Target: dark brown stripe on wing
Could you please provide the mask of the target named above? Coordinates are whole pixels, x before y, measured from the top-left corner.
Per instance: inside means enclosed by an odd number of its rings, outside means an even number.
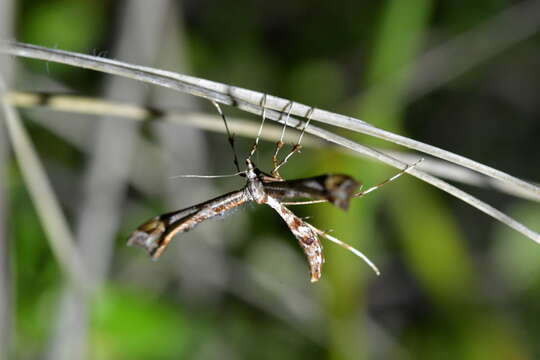
[[[128,245],[135,245],[143,248],[155,259],[159,258],[170,242],[175,235],[180,232],[186,232],[192,229],[204,221],[217,216],[225,216],[229,214],[236,208],[252,200],[243,190],[232,192],[194,206],[155,217],[138,227],[138,229],[131,234],[128,240]]]

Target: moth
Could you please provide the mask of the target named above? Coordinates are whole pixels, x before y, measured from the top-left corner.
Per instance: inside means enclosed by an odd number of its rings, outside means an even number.
[[[219,105],[213,102],[223,120],[234,155],[234,162],[239,175],[246,178],[246,184],[243,188],[186,208],[153,217],[136,229],[128,238],[128,245],[134,245],[145,249],[154,260],[158,259],[163,253],[177,234],[189,231],[205,221],[215,217],[229,215],[235,209],[249,202],[268,205],[280,215],[298,241],[306,256],[309,266],[311,282],[317,282],[321,277],[324,260],[323,247],[320,241],[321,236],[344,247],[363,259],[376,273],[380,273],[376,266],[360,251],[320,230],[294,214],[286,205],[307,204],[328,202],[346,211],[352,198],[362,196],[396,179],[416,164],[408,166],[392,177],[360,193],[361,184],[351,176],[343,174],[326,174],[314,177],[291,180],[284,180],[279,173],[279,168],[286,163],[293,154],[300,151],[302,137],[311,120],[312,108],[307,115],[307,120],[300,134],[298,141],[283,160],[278,161],[278,153],[284,145],[283,140],[284,134],[293,104],[291,102],[280,138],[277,143],[275,152],[272,158],[273,168],[270,174],[264,172],[257,168],[251,159],[257,148],[261,132],[264,125],[266,95],[261,101],[262,119],[257,136],[248,157],[245,160],[246,169],[241,172],[234,145],[234,138],[229,130],[225,116]],[[294,201],[299,199],[308,199],[304,201]]]

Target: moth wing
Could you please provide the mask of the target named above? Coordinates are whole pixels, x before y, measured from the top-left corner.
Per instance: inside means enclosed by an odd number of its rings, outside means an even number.
[[[275,210],[282,218],[286,223],[293,234],[296,237],[306,256],[309,264],[311,276],[311,282],[315,282],[320,279],[322,272],[322,264],[324,263],[323,248],[316,232],[306,223],[287,208],[272,197],[268,196],[267,204]]]

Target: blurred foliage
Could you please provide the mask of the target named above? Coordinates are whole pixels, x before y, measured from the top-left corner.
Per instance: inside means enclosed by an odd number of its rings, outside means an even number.
[[[301,216],[315,215],[310,222],[325,229],[334,229],[337,237],[368,253],[384,272],[377,279],[363,263],[341,248],[326,244],[326,261],[322,283],[310,286],[302,253],[280,219],[269,211],[249,209],[249,224],[237,231],[223,221],[216,225],[239,239],[226,250],[231,260],[259,273],[250,283],[226,274],[220,289],[197,298],[196,284],[184,284],[173,272],[179,268],[149,261],[138,254],[128,258],[124,246],[125,236],[140,219],[126,219],[120,230],[110,278],[92,303],[88,345],[90,359],[169,359],[173,358],[276,359],[538,359],[540,248],[513,231],[420,182],[405,178],[353,203],[348,214],[326,205],[293,209]],[[398,73],[403,66],[412,62],[429,47],[475,27],[521,1],[491,0],[440,2],[427,0],[363,1],[188,1],[176,10],[183,19],[184,53],[193,75],[254,89],[363,119],[379,127],[425,141],[523,177],[539,179],[540,110],[538,106],[540,37],[534,36],[409,104],[406,87],[414,74]],[[65,280],[54,261],[15,164],[10,162],[8,183],[16,328],[14,359],[45,359],[54,332],[60,294]],[[22,0],[17,3],[17,40],[91,54],[109,54],[116,41],[117,31],[126,6],[124,2],[79,0]],[[80,173],[86,164],[84,154],[40,126],[30,125],[30,131],[70,219],[77,218],[76,202],[80,197]],[[305,150],[282,169],[288,179],[328,172],[350,173],[370,186],[394,174],[392,170],[329,150]],[[104,77],[81,69],[24,60],[26,78],[41,77],[67,84],[75,92],[99,88]],[[508,211],[533,228],[540,217],[538,207],[489,191],[472,190],[489,203]],[[150,214],[165,209],[161,199],[149,199],[132,188],[126,200],[127,214]],[[287,247],[271,250],[263,265],[252,262],[262,258],[256,244],[269,241]],[[272,144],[263,143],[260,156],[264,171],[270,162]],[[209,136],[209,147],[225,153],[226,140]],[[265,276],[275,276],[274,298],[263,290]],[[371,146],[381,143],[341,129],[341,133]],[[76,188],[74,194],[61,187],[70,185]],[[33,81],[27,81],[22,88],[32,89]]]
[[[129,292],[122,289],[120,284],[105,291],[106,295],[98,300],[96,306],[91,327],[91,339],[90,346],[92,358],[108,359],[129,358],[160,359],[175,353],[178,357],[185,356],[192,331],[186,328],[186,322],[181,311],[173,304],[140,291],[136,292]]]

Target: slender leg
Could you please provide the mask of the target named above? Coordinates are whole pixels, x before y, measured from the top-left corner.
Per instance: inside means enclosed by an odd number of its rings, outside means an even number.
[[[293,103],[292,101],[288,103],[289,110],[287,113],[283,127],[280,139],[276,144],[276,149],[274,154],[272,158],[273,169],[271,173],[275,178],[282,179],[277,170],[276,170],[279,165],[277,157],[279,152],[284,145],[283,138],[284,140],[284,136],[290,115],[292,111],[293,105],[294,107],[294,101]]]
[[[261,124],[259,128],[258,133],[247,160],[250,160],[254,154],[257,148],[264,124],[266,117],[266,104],[267,96],[268,95],[264,94],[261,100],[260,107],[261,105],[262,111],[262,119]]]
[[[276,166],[272,172],[272,175],[277,174],[279,174],[278,171],[280,167],[287,163],[291,156],[296,153],[300,151],[302,147],[301,142],[305,132],[306,128],[309,126],[314,109],[315,108],[310,108],[306,116],[307,120],[302,130],[297,143],[294,145],[289,154]]]
[[[363,191],[361,191],[353,195],[353,197],[361,197],[371,192],[376,190],[389,183],[395,180],[412,168],[416,166],[424,160],[425,159],[421,158],[414,163],[410,165],[408,165],[402,170],[396,174],[389,178],[383,181],[378,184],[371,187]]]

